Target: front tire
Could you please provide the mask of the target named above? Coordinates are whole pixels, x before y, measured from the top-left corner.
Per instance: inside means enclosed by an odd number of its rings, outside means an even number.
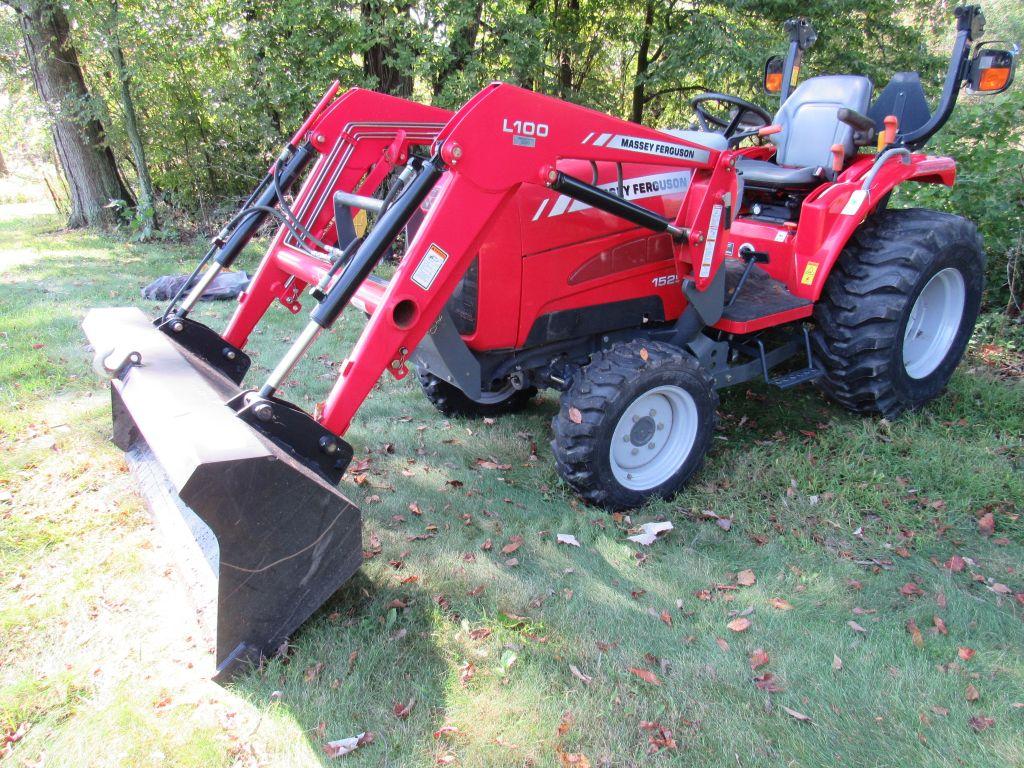
[[[827,373],[819,383],[827,395],[856,413],[879,413],[890,419],[907,410],[917,410],[941,394],[964,353],[978,314],[983,290],[985,259],[980,238],[974,225],[963,217],[922,209],[877,212],[860,227],[839,257],[815,312],[815,350]]]
[[[534,386],[519,391],[510,384],[498,391],[481,393],[481,400],[473,400],[457,387],[427,372],[418,372],[417,376],[424,394],[437,410],[446,416],[469,417],[490,417],[519,412],[526,408],[538,392]]]
[[[561,398],[560,410],[554,418],[552,448],[559,474],[585,501],[613,510],[633,508],[655,497],[667,498],[677,492],[700,467],[713,437],[718,399],[712,380],[695,359],[673,346],[658,342],[633,341],[595,354]]]

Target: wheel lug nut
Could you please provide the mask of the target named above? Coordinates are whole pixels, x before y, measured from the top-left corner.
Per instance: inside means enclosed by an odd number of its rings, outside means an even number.
[[[638,454],[639,450],[639,449],[635,447],[631,450],[631,454],[634,455]]]
[[[630,439],[629,435],[623,435],[623,442],[627,442],[627,444],[630,440]]]
[[[649,411],[649,415],[651,418],[655,418],[656,416],[656,412],[653,408]]]
[[[648,444],[648,448],[653,450],[655,447],[655,443],[652,442]]]
[[[635,415],[632,416],[632,421],[635,423],[639,421],[639,416]]]
[[[658,423],[657,426],[657,430],[663,430],[664,426],[664,424],[662,423]]]

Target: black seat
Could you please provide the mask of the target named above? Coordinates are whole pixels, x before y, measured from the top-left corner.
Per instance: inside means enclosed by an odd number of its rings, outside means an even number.
[[[784,167],[770,161],[758,160],[747,158],[737,158],[736,169],[743,177],[746,184],[755,187],[766,187],[774,189],[803,189],[816,186],[824,180],[824,175],[820,167]]]
[[[772,123],[783,129],[769,138],[778,148],[772,161],[741,159],[736,168],[742,175],[745,183],[754,187],[804,189],[816,186],[830,176],[832,163],[832,146],[842,145],[847,160],[856,153],[853,127],[838,120],[838,110],[844,107],[862,113],[867,110],[873,87],[869,78],[853,75],[831,75],[810,78],[799,86],[780,108]]]

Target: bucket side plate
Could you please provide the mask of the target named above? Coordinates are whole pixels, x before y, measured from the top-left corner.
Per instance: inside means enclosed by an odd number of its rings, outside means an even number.
[[[91,310],[83,325],[95,350],[114,350],[107,358],[117,361],[136,351],[142,360],[111,380],[114,441],[126,452],[144,441],[181,499],[214,533],[219,551],[217,570],[217,680],[224,681],[262,655],[272,655],[284,640],[353,575],[362,562],[360,511],[338,490],[237,417],[223,402],[241,390],[220,374],[177,346],[136,309]]]

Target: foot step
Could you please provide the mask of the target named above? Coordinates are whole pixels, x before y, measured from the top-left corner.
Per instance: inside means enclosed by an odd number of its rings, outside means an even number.
[[[807,382],[813,381],[821,377],[825,371],[812,367],[794,371],[789,373],[770,378],[770,384],[780,389],[785,390]]]

